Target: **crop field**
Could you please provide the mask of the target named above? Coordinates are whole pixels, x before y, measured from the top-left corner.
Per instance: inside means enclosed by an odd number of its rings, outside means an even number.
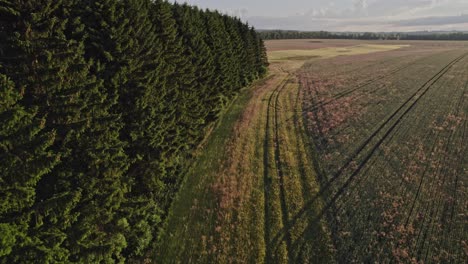
[[[265,45],[267,46],[268,51],[271,57],[272,52],[278,51],[293,50],[312,50],[326,48],[339,48],[356,46],[365,43],[365,42],[358,40],[332,40],[310,39],[305,39],[301,40],[293,39],[289,40],[288,38],[283,40],[266,41]]]
[[[399,49],[407,46],[403,45],[379,45],[364,44],[360,45],[346,47],[330,47],[317,49],[305,50],[282,50],[274,51],[270,52],[269,56],[269,60],[272,62],[288,60],[300,60],[302,61],[310,59],[327,58],[332,58],[341,55],[348,55],[346,56],[365,54]]]
[[[318,63],[309,63],[300,70],[299,76],[304,96],[304,113],[308,126],[309,134],[313,139],[325,175],[321,183],[321,195],[324,199],[325,206],[323,214],[332,233],[338,261],[370,262],[376,259],[401,262],[421,261],[425,263],[463,263],[467,258],[467,223],[468,195],[466,187],[468,176],[467,122],[468,106],[468,49],[460,47],[447,50],[436,50],[426,53],[414,48],[399,52],[406,56],[392,55],[389,59],[364,61],[358,65],[348,63],[342,58],[335,60],[333,73]],[[396,56],[401,59],[392,60]]]
[[[284,41],[268,41],[270,67],[269,76],[243,91],[227,110],[200,151],[198,161],[190,169],[187,179],[174,203],[154,257],[162,263],[408,263],[464,263],[468,256],[468,201],[466,184],[468,179],[467,141],[468,87],[468,43],[462,42],[288,40]]]

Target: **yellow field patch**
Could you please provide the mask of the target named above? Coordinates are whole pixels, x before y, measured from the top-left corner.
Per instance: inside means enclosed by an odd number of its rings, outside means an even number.
[[[268,56],[270,61],[293,60],[302,60],[317,59],[330,58],[342,55],[358,55],[386,51],[394,50],[410,46],[408,45],[392,45],[365,44],[361,45],[346,47],[334,47],[317,49],[303,50],[291,50],[275,51],[269,52]]]

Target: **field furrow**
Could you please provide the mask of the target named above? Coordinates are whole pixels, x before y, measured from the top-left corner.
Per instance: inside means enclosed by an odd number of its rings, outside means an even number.
[[[319,73],[311,75],[307,69],[302,70],[301,83],[306,88],[305,118],[309,120],[311,135],[315,140],[328,180],[322,188],[325,204],[323,213],[327,219],[338,251],[337,262],[352,260],[368,262],[372,259],[406,261],[413,259],[431,263],[449,262],[462,263],[465,229],[458,226],[458,231],[448,238],[446,232],[452,232],[453,224],[463,222],[462,217],[454,221],[456,202],[467,198],[464,187],[457,193],[460,176],[466,180],[466,161],[459,155],[466,152],[463,133],[467,113],[462,108],[466,89],[468,58],[465,50],[427,54],[403,70],[370,84],[368,88],[360,90],[350,82],[348,90],[332,84],[324,85]],[[327,99],[326,92],[319,91],[332,88],[344,89],[337,93],[336,103],[330,107],[320,102]],[[453,197],[461,193],[464,199]]]

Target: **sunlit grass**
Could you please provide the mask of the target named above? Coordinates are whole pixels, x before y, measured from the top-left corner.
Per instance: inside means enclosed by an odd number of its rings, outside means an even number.
[[[367,44],[358,45],[349,47],[334,47],[317,49],[303,50],[291,50],[273,51],[268,53],[270,61],[287,60],[299,60],[316,59],[331,58],[342,55],[358,55],[371,53],[378,52],[394,50],[410,46],[408,45],[389,45]]]

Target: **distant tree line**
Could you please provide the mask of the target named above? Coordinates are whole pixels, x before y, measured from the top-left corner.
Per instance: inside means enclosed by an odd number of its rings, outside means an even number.
[[[303,31],[277,30],[263,30],[258,32],[263,40],[283,39],[347,39],[370,40],[468,40],[468,33],[457,32],[455,33],[433,33],[429,32],[413,33],[370,33],[372,32],[356,33],[346,32],[342,33],[338,33],[322,31],[311,32]]]
[[[255,30],[237,19],[216,12],[159,0],[0,0],[0,263],[111,263],[142,259],[157,239],[164,218],[182,180],[182,174],[192,151],[205,135],[207,126],[215,121],[223,108],[241,89],[266,73],[267,61],[264,45]]]
[[[308,32],[300,31],[278,30],[260,30],[259,33],[260,37],[265,40],[284,39],[344,39],[348,37],[324,31]]]

